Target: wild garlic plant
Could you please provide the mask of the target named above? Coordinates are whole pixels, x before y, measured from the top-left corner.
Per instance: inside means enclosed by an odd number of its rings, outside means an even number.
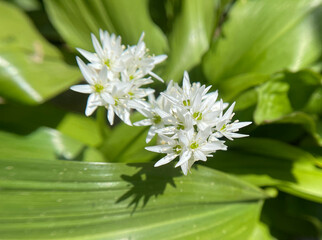
[[[146,147],[146,150],[166,155],[155,163],[155,167],[167,164],[177,158],[179,159],[175,166],[181,168],[185,176],[196,161],[204,161],[218,150],[227,150],[224,139],[232,140],[236,138],[246,137],[247,135],[236,133],[242,128],[252,123],[249,122],[232,121],[235,102],[228,108],[229,104],[223,102],[222,99],[218,100],[218,91],[209,92],[211,86],[202,85],[198,82],[190,83],[188,72],[184,72],[182,87],[170,80],[166,88],[156,99],[153,89],[142,87],[153,82],[151,76],[163,82],[161,78],[153,72],[154,67],[166,59],[167,55],[152,56],[148,54],[148,50],[143,40],[144,32],[136,45],[124,47],[121,42],[121,38],[100,29],[100,42],[92,33],[92,40],[95,52],[91,53],[82,49],[77,49],[88,61],[87,65],[77,56],[77,62],[84,77],[88,84],[71,86],[72,90],[89,95],[85,112],[86,116],[91,115],[100,105],[107,109],[107,119],[113,126],[115,113],[125,124],[131,125],[130,114],[133,109],[139,112],[146,118],[133,124],[137,126],[150,126],[146,139],[147,144],[156,134],[158,145]]]

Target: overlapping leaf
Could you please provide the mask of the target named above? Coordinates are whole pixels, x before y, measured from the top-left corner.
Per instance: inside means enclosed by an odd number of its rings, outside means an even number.
[[[209,43],[211,39],[211,35],[213,32],[215,21],[215,1],[211,0],[200,1],[196,0],[186,0],[181,3],[181,9],[180,14],[176,17],[173,29],[169,37],[169,42],[171,50],[165,69],[165,73],[168,79],[172,79],[176,81],[181,81],[184,70],[188,70],[199,63],[203,54],[209,49]]]
[[[57,49],[52,46],[38,34],[26,16],[17,8],[5,2],[0,2],[0,20],[1,24],[0,41],[0,85],[1,83],[0,94],[4,97],[17,101],[30,104],[40,103],[53,96],[65,90],[79,79],[80,74],[77,68],[70,66],[63,62],[62,56]]]
[[[42,161],[59,159],[70,160],[97,161],[102,162],[104,159],[99,151],[93,148],[89,147],[83,143],[62,134],[58,131],[48,128],[41,128],[36,131],[26,136],[22,136],[1,131],[0,134],[0,140],[1,144],[0,148],[1,156],[7,159],[14,157],[18,159],[41,159]]]
[[[222,36],[218,41],[214,42],[204,61],[204,69],[209,81],[219,84],[224,80],[242,74],[258,73],[261,74],[270,74],[288,68],[293,70],[297,70],[312,64],[320,56],[322,48],[319,32],[321,31],[321,1],[319,0],[310,1],[302,0],[297,1],[289,0],[282,1],[274,0],[248,1],[238,1],[233,7],[229,14],[227,22],[223,24],[222,32]],[[230,87],[234,89],[234,83]]]
[[[172,166],[156,169],[150,164],[129,165],[118,163],[105,164],[62,161],[45,161],[41,159],[17,159],[0,157],[0,185],[1,189],[0,222],[0,228],[1,236],[6,239],[103,239],[118,239],[122,238],[141,239],[207,239],[211,238],[224,239],[246,239],[252,232],[258,217],[261,206],[261,200],[266,197],[261,191],[232,177],[216,171],[203,167],[196,169],[187,177],[181,176],[180,172]]]
[[[107,30],[111,33],[121,35],[125,44],[136,44],[142,32],[146,33],[145,41],[153,54],[158,54],[163,53],[168,49],[167,39],[157,25],[154,24],[148,12],[148,0],[133,0],[129,1],[125,0],[95,0],[91,1],[81,0],[73,0],[69,1],[61,0],[55,1],[45,0],[45,7],[53,24],[68,43],[73,47],[77,47],[89,50],[93,49],[91,41],[90,33],[98,34],[99,29]]]
[[[267,139],[253,138],[247,139],[240,139],[236,142],[230,143],[227,152],[217,152],[214,158],[206,163],[207,165],[223,171],[238,175],[241,178],[259,186],[276,186],[282,190],[298,196],[318,202],[322,202],[322,194],[321,190],[322,180],[322,170],[316,164],[317,159],[307,152],[303,150],[284,143],[279,141]]]

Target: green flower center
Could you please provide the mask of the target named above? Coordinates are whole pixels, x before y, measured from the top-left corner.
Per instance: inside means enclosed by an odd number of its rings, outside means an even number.
[[[199,144],[198,146],[197,142],[193,142],[190,146],[191,149],[195,149],[198,148]]]
[[[184,130],[185,129],[183,124],[178,124],[177,126],[177,130]]]
[[[226,124],[224,124],[220,130],[221,131],[225,130],[226,126]]]
[[[129,77],[130,80],[133,80],[134,78],[133,74],[132,76],[131,74]]]
[[[153,122],[156,124],[160,123],[162,119],[161,118],[159,115],[155,115],[153,118]]]
[[[100,84],[98,84],[98,83],[94,85],[94,91],[99,93],[103,91],[104,90],[104,86]]]
[[[104,62],[105,65],[109,68],[110,68],[110,60],[108,59],[107,58]]]
[[[184,106],[190,106],[190,100],[188,99],[189,100],[184,100],[183,103]]]
[[[182,150],[182,149],[181,145],[176,145],[173,149],[176,154],[180,154]]]
[[[195,112],[193,115],[193,117],[197,120],[202,120],[202,113],[200,112]]]
[[[115,104],[113,105],[118,106],[119,104],[119,99],[116,97],[114,98]]]

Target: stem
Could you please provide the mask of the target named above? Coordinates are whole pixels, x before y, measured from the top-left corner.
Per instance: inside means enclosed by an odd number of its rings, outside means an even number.
[[[98,126],[100,133],[103,139],[103,141],[107,138],[110,132],[110,129],[107,124],[106,117],[106,109],[104,107],[100,107],[97,109],[96,118],[96,122]]]

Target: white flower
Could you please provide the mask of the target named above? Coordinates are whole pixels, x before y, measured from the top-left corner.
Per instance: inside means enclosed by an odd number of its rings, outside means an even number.
[[[121,72],[124,68],[122,58],[123,51],[125,47],[121,43],[121,36],[116,37],[114,33],[110,35],[107,31],[100,30],[100,38],[101,44],[97,39],[94,34],[91,34],[93,45],[96,53],[91,53],[85,50],[81,49],[77,49],[90,63],[93,68],[99,70],[105,66],[111,71],[115,74]]]
[[[167,155],[159,160],[155,165],[155,167],[160,166],[166,164],[170,162],[179,156],[179,161],[176,165],[176,167],[180,166],[184,174],[186,175],[194,162],[201,160],[202,161],[206,161],[208,157],[212,157],[211,153],[212,153],[218,150],[226,150],[227,148],[223,141],[209,142],[208,139],[211,133],[210,128],[203,131],[195,132],[193,128],[186,130],[180,130],[178,134],[178,138],[171,138],[160,134],[161,141],[161,145],[156,146],[146,147],[147,150],[160,153],[166,153]]]
[[[164,61],[167,57],[167,55],[151,56],[148,53],[148,48],[147,50],[144,40],[143,42],[144,35],[144,31],[141,35],[137,45],[131,46],[128,47],[124,52],[122,56],[125,63],[126,69],[128,73],[128,75],[136,77],[142,77],[148,74],[153,77],[163,82],[162,78],[159,77],[159,76],[152,72],[155,66],[156,65]]]
[[[77,92],[83,93],[90,94],[88,99],[86,108],[85,112],[86,116],[90,115],[95,111],[98,106],[103,106],[106,104],[114,104],[114,100],[110,93],[110,89],[111,87],[110,82],[113,81],[108,73],[106,66],[99,72],[95,71],[90,67],[86,65],[81,59],[77,57],[77,62],[84,77],[88,84],[71,86],[71,89]]]
[[[225,136],[228,140],[233,140],[233,138],[238,138],[247,137],[248,135],[236,133],[241,128],[249,125],[253,122],[239,122],[239,120],[237,120],[231,123],[231,121],[234,115],[233,110],[235,105],[235,101],[224,114],[223,116],[223,111],[221,111],[220,115],[216,120],[214,137],[219,138]],[[220,102],[221,108],[222,109],[223,109],[223,105],[222,101]]]
[[[80,92],[90,94],[85,112],[87,116],[91,115],[98,106],[104,106],[108,111],[107,117],[111,125],[114,123],[114,116],[116,115],[128,125],[132,125],[130,118],[131,110],[149,109],[150,105],[146,102],[145,98],[153,93],[153,89],[141,87],[154,81],[149,77],[144,77],[149,74],[159,79],[152,71],[155,65],[165,60],[166,55],[154,56],[149,56],[148,51],[143,40],[143,33],[137,45],[125,47],[121,42],[121,38],[113,34],[110,35],[107,31],[100,30],[100,41],[92,34],[92,40],[95,52],[93,53],[80,49],[77,50],[90,62],[87,65],[77,57],[77,61],[86,81],[90,84],[86,85],[79,85],[71,87],[71,89]]]
[[[228,146],[224,145],[224,141],[215,141],[209,142],[208,139],[211,133],[210,127],[204,130],[201,130],[196,133],[193,128],[190,129],[185,131],[181,130],[178,135],[179,135],[179,141],[182,147],[183,151],[179,161],[176,165],[176,167],[181,166],[182,171],[186,175],[188,171],[194,163],[199,160],[206,161],[208,157],[213,157],[210,153],[214,153],[218,150],[226,150]]]
[[[252,122],[245,122],[239,123],[238,120],[232,122],[234,104],[223,114],[224,109],[229,105],[218,99],[218,91],[208,93],[211,86],[207,87],[198,83],[190,83],[189,77],[187,72],[184,73],[182,89],[178,84],[171,83],[165,92],[161,93],[160,98],[167,103],[166,107],[160,107],[160,105],[153,104],[142,114],[148,118],[138,123],[152,126],[149,131],[153,130],[153,135],[158,134],[160,145],[145,148],[150,151],[167,154],[154,165],[157,167],[168,163],[178,157],[179,160],[175,167],[180,166],[185,176],[193,164],[197,161],[206,161],[208,157],[212,157],[212,154],[218,150],[225,150],[228,148],[220,138],[225,137],[231,141],[233,138],[244,137],[248,135],[235,133],[241,128],[250,124]],[[156,124],[153,121],[157,116],[160,124]]]

